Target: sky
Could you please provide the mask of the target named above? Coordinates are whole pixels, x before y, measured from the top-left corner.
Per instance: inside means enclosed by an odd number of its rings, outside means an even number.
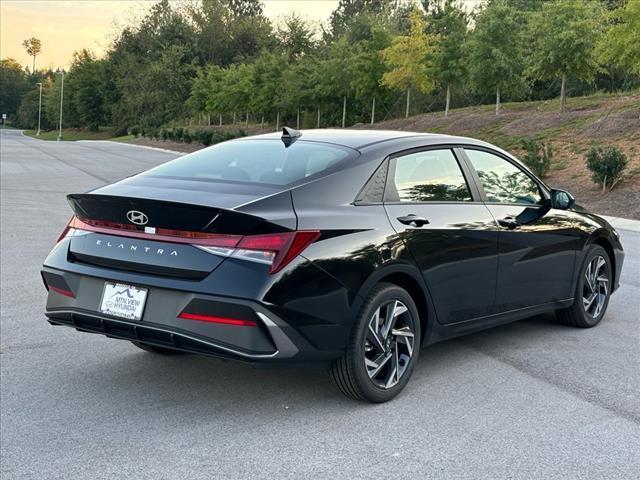
[[[36,60],[36,68],[68,68],[74,50],[89,48],[100,56],[106,51],[119,29],[143,16],[156,0],[0,0],[0,58],[12,57],[24,66],[31,68],[32,60],[27,54],[22,46],[22,41],[35,35],[42,43],[42,51]],[[338,0],[265,0],[265,14],[274,21],[284,15],[294,12],[311,21],[318,22],[325,21],[338,4]]]

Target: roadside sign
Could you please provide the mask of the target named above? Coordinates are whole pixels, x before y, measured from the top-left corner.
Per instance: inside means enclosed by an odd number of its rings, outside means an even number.
[[[4,114],[3,112],[2,117],[3,120],[7,118],[7,114],[5,112]]]

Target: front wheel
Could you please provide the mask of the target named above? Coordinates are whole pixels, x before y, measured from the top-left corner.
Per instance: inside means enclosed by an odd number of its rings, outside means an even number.
[[[405,290],[393,284],[381,283],[371,292],[361,310],[352,334],[343,356],[331,364],[330,375],[333,381],[344,394],[358,400],[379,403],[390,400],[403,390],[409,380],[418,358],[421,334],[419,315],[413,299]]]
[[[613,281],[611,261],[607,252],[600,245],[593,245],[588,249],[577,283],[574,304],[570,307],[556,311],[557,317],[564,323],[571,326],[583,328],[589,328],[598,324],[602,319],[608,306]]]

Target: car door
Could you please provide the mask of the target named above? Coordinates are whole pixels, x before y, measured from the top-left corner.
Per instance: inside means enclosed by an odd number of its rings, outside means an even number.
[[[576,257],[577,231],[568,212],[550,208],[549,195],[546,188],[516,162],[497,152],[486,149],[465,147],[465,152],[487,206],[499,225],[499,257],[496,302],[496,311],[501,312],[529,307],[566,299],[572,296],[573,271]]]
[[[461,155],[457,149],[440,147],[410,151],[391,156],[384,197],[384,205],[392,225],[408,247],[421,271],[432,298],[439,322],[445,324],[461,322],[493,313],[497,268],[497,231],[495,221],[486,207],[481,201],[477,187],[465,177],[466,165],[461,165],[456,155]]]

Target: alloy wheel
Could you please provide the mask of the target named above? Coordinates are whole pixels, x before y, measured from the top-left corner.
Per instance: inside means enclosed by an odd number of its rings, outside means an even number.
[[[370,318],[364,342],[364,361],[369,378],[378,388],[389,389],[396,385],[406,372],[414,353],[415,340],[414,329],[414,320],[407,306],[399,300],[392,300],[381,305]]]
[[[609,292],[609,275],[606,261],[602,255],[598,255],[590,261],[585,272],[585,279],[583,289],[583,305],[586,313],[593,318],[597,318],[601,314],[606,303]]]

